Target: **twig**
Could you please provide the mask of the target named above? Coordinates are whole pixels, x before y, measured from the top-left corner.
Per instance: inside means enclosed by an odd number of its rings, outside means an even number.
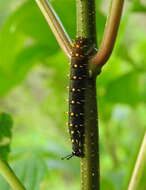
[[[60,46],[63,50],[67,56],[67,57],[71,58],[72,48],[71,44],[72,44],[71,40],[66,32],[57,15],[54,10],[50,4],[47,0],[35,0],[39,7],[42,13],[46,19],[51,29],[54,34],[54,35]]]
[[[137,185],[138,187],[139,180],[142,174],[142,170],[144,167],[146,163],[146,133],[145,133],[142,144],[141,145],[139,153],[137,159],[133,172],[128,188],[128,190],[137,190]]]
[[[1,159],[0,160],[0,171],[1,175],[5,178],[8,183],[9,183],[13,190],[26,190],[25,188],[21,183],[17,177],[7,163]]]
[[[106,62],[109,58],[112,52],[115,42],[117,35],[118,30],[121,18],[123,8],[124,0],[112,0],[111,5],[110,11],[109,12],[109,16],[108,16],[106,25],[103,38],[99,49],[95,56],[92,58],[91,63],[91,68],[95,73],[95,69],[97,73]]]

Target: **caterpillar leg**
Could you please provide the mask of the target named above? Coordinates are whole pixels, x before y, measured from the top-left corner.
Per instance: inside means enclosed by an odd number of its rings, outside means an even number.
[[[75,156],[74,152],[72,152],[72,153],[60,159],[63,159],[61,160],[67,159],[68,160],[74,156]]]

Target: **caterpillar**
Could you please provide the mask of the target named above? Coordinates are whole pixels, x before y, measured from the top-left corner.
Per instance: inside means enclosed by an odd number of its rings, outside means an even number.
[[[87,50],[87,39],[85,38],[78,37],[73,45],[73,49],[70,68],[69,95],[69,107],[68,124],[70,136],[72,144],[72,153],[64,158],[69,159],[74,156],[81,157],[85,156],[84,155],[83,146],[84,141],[84,137],[85,123],[84,125],[85,119],[85,98],[86,84],[88,76],[88,68],[87,63],[88,63],[86,54]]]

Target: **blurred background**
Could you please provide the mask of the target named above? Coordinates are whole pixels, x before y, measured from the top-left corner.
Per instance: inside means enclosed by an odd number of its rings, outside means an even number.
[[[13,133],[9,162],[17,174],[28,190],[68,190],[80,190],[79,158],[61,161],[61,158],[71,152],[68,130],[66,126],[67,118],[65,112],[67,112],[67,90],[68,80],[67,75],[69,71],[69,62],[60,49],[47,24],[34,1],[26,0],[0,0],[0,111],[10,113],[14,120]],[[136,158],[146,125],[146,22],[146,2],[138,0],[126,1],[119,32],[115,48],[111,57],[100,76],[97,79],[97,86],[99,113],[100,137],[101,187],[102,190],[122,190],[126,189]],[[75,28],[76,24],[75,15],[75,0],[51,0],[52,4],[62,21],[72,39],[75,39]],[[100,45],[102,37],[109,5],[109,1],[105,0],[97,0],[97,37]],[[146,186],[145,182],[146,170],[144,170],[140,183],[139,190],[145,190]],[[4,179],[0,176],[0,188],[3,190],[11,190]]]

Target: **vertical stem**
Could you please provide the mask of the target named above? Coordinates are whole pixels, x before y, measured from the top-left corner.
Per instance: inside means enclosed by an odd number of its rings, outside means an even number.
[[[86,98],[85,103],[86,101],[85,108],[85,138],[84,149],[85,157],[81,159],[81,174],[82,182],[81,180],[82,186],[82,190],[99,190],[100,188],[100,184],[99,180],[100,176],[99,159],[99,146],[98,141],[99,143],[98,130],[98,124],[97,115],[96,86],[96,79],[94,78],[89,78],[88,81],[86,92]]]
[[[97,114],[97,110],[96,89],[96,78],[89,78],[87,84],[86,88],[85,101],[85,130],[84,145],[84,149],[85,157],[81,159],[81,189],[84,190],[99,190],[99,174],[100,176],[99,167],[99,148],[98,143],[99,137],[98,139]],[[84,37],[89,39],[88,49],[91,50],[97,46],[96,33],[95,6],[95,0],[76,0],[77,4],[77,37]]]
[[[77,8],[77,37],[79,37],[80,36],[89,38],[92,45],[96,46],[96,22],[95,13],[96,15],[95,8],[95,0],[76,0]]]

